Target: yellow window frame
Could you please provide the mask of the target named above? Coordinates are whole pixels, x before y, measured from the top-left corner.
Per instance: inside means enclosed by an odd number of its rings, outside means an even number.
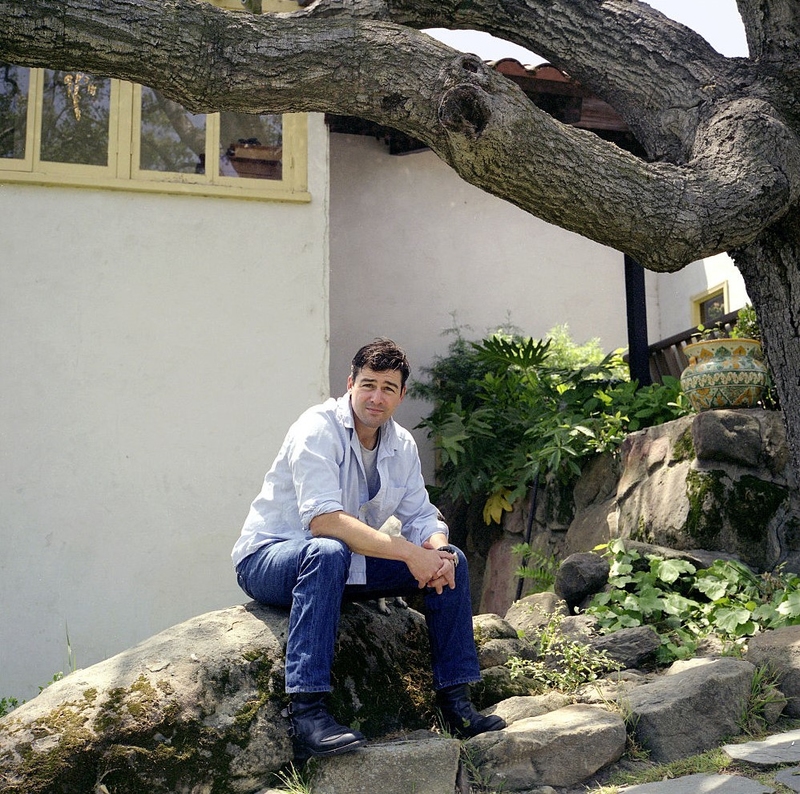
[[[702,324],[702,312],[701,308],[703,303],[718,295],[722,297],[723,303],[723,316],[729,312],[730,308],[728,282],[724,282],[691,297],[691,303],[692,321],[695,326]]]
[[[24,158],[0,158],[0,183],[16,182],[47,185],[59,185],[145,192],[189,194],[250,199],[307,202],[311,199],[307,183],[307,114],[283,114],[282,178],[278,180],[219,176],[215,167],[209,175],[198,175],[143,171],[138,165],[141,113],[141,86],[112,78],[109,111],[109,154],[106,166],[54,162],[41,159],[44,69],[30,69]],[[219,113],[207,114],[206,131],[206,163],[214,163],[218,159]]]

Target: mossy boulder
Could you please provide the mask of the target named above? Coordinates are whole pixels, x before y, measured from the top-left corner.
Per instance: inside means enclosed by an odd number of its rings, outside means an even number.
[[[629,435],[622,447],[623,472],[617,492],[617,534],[622,537],[679,550],[707,550],[723,556],[733,555],[758,571],[768,571],[783,562],[788,570],[800,571],[800,496],[790,466],[785,436],[780,413],[753,409],[709,411]]]
[[[171,628],[110,659],[71,674],[45,689],[41,694],[0,720],[0,789],[6,794],[73,794],[107,790],[119,794],[206,792],[229,794],[251,792],[268,785],[271,775],[292,760],[292,746],[281,711],[287,700],[283,688],[283,660],[289,613],[251,603],[202,615]],[[431,724],[428,643],[423,616],[412,610],[396,610],[387,617],[363,604],[350,604],[343,611],[334,674],[336,693],[333,709],[342,722],[357,723],[370,738],[390,730]]]

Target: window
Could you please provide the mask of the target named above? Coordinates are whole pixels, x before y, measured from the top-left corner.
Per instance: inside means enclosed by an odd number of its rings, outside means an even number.
[[[694,324],[709,327],[718,322],[728,311],[727,282],[692,298],[692,314]]]
[[[152,89],[113,79],[97,78],[86,73],[26,68],[0,62],[0,181],[27,182],[256,198],[307,201],[306,150],[307,127],[305,114],[254,115],[238,113],[193,114]]]

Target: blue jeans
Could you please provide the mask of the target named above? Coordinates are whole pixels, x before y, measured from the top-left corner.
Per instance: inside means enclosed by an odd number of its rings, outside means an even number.
[[[420,591],[405,562],[366,557],[367,584],[346,586],[351,556],[349,548],[339,540],[326,538],[279,541],[262,547],[239,563],[237,573],[239,585],[254,600],[267,605],[290,608],[285,667],[286,693],[326,692],[331,690],[330,678],[342,599],[346,596],[369,598],[410,594]],[[434,689],[481,680],[473,633],[469,580],[466,559],[461,551],[457,549],[456,588],[446,587],[440,595],[430,588],[424,590],[424,612],[430,640]]]

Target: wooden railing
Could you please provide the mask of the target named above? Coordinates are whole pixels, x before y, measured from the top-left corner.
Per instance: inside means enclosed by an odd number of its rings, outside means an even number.
[[[649,359],[650,371],[653,382],[663,382],[663,376],[668,375],[678,378],[688,364],[688,360],[683,351],[686,345],[692,341],[692,336],[700,333],[698,326],[687,330],[649,346]],[[718,326],[726,332],[730,332],[736,323],[738,311],[734,311],[722,317],[714,326]]]

